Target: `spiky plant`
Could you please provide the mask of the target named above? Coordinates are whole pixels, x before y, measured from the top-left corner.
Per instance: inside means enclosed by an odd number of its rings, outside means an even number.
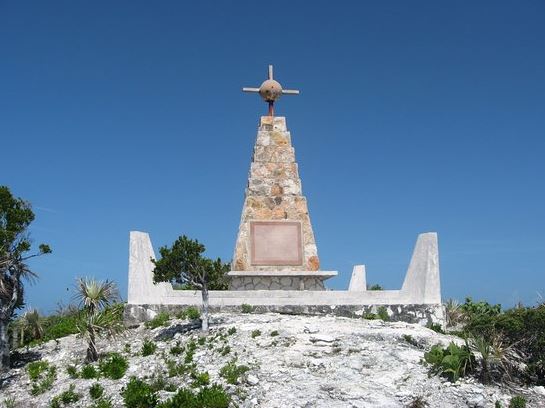
[[[78,278],[77,280],[74,298],[80,305],[83,311],[81,321],[78,325],[80,335],[87,338],[88,342],[86,356],[87,362],[92,362],[97,361],[99,356],[96,344],[97,337],[104,336],[110,337],[121,333],[125,330],[121,320],[121,305],[113,305],[119,300],[119,296],[116,284],[110,280],[103,281],[99,281],[89,278]]]
[[[446,303],[444,304],[445,308],[446,325],[449,327],[455,326],[458,324],[463,323],[465,316],[464,312],[461,307],[460,303],[455,299],[448,299]]]
[[[34,308],[29,308],[20,317],[17,322],[17,327],[19,331],[19,344],[21,347],[24,343],[25,337],[25,333],[30,333],[31,339],[42,339],[44,332],[42,325],[42,318],[40,315],[38,310]]]

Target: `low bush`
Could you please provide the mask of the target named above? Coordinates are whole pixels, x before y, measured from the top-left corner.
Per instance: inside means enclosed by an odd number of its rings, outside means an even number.
[[[72,365],[68,365],[70,366],[67,366],[66,371],[70,378],[73,379],[77,379],[79,376],[78,370],[77,370],[76,366]]]
[[[368,313],[364,313],[362,316],[362,318],[369,320],[376,320],[378,316],[374,313],[370,312]]]
[[[379,284],[372,284],[374,285],[369,285],[367,286],[367,290],[372,291],[381,291],[385,289]]]
[[[152,408],[156,406],[158,402],[158,398],[156,393],[149,384],[135,377],[131,377],[128,383],[122,390],[121,394],[126,407],[129,408]]]
[[[44,360],[33,362],[27,365],[26,369],[32,384],[30,392],[33,395],[38,395],[43,393],[51,389],[57,377],[56,367]]]
[[[273,337],[280,335],[278,334],[280,333],[276,330],[272,330],[274,331],[271,331],[270,336]]]
[[[426,327],[436,332],[441,334],[445,334],[444,330],[443,330],[441,325],[437,323],[431,323],[427,325],[426,326]]]
[[[81,395],[75,392],[75,386],[70,384],[69,389],[54,397],[50,402],[50,408],[61,408],[62,406],[66,406],[71,404],[80,400]]]
[[[196,320],[200,318],[200,311],[197,307],[191,306],[185,310],[185,314],[188,320]]]
[[[99,369],[102,375],[108,378],[115,380],[122,378],[125,374],[128,368],[128,363],[127,359],[118,353],[110,353],[106,358],[102,359],[99,363]]]
[[[154,354],[157,348],[157,346],[154,342],[147,339],[143,343],[141,352],[143,357],[148,356]]]
[[[235,327],[230,327],[227,332],[229,334],[227,335],[232,335],[236,333],[236,331],[237,331]]]
[[[89,393],[92,399],[95,400],[101,398],[104,392],[104,388],[102,387],[100,383],[96,382],[98,383],[94,383],[89,389]]]
[[[255,338],[261,335],[261,331],[257,329],[252,331],[251,336],[253,338]]]
[[[191,377],[193,381],[192,384],[193,387],[200,387],[205,386],[210,384],[210,376],[208,372],[200,372],[194,371],[191,373]]]
[[[81,372],[81,377],[85,379],[94,379],[99,377],[99,373],[95,366],[91,364],[87,364],[82,367]]]
[[[175,345],[170,348],[169,352],[173,355],[180,355],[182,352],[183,354],[184,349],[180,344],[179,340]]]
[[[430,351],[424,354],[425,361],[432,366],[432,371],[446,377],[452,382],[456,382],[460,378],[470,373],[474,366],[475,359],[468,346],[466,345],[461,347],[451,342],[447,348],[444,348],[439,344],[433,346]]]
[[[186,353],[186,354],[184,358],[184,362],[189,365],[193,360],[194,354],[197,348],[197,343],[193,340],[192,340],[187,344]]]
[[[224,378],[230,384],[237,384],[239,381],[239,377],[241,376],[249,370],[249,367],[242,365],[237,365],[236,360],[232,360],[232,361],[223,366],[220,371],[220,376]]]
[[[92,403],[88,408],[113,408],[113,403],[112,403],[110,398],[100,398]]]
[[[229,345],[225,345],[225,346],[221,348],[218,350],[221,356],[225,356],[231,352],[231,347]]]
[[[388,321],[390,320],[388,312],[385,306],[379,306],[377,310],[377,315],[380,319],[384,321]]]
[[[243,304],[242,303],[241,308],[242,313],[252,313],[253,309],[254,309],[253,306],[252,306],[248,304]]]
[[[232,398],[227,393],[220,385],[215,384],[209,387],[204,387],[196,394],[191,390],[186,388],[182,388],[171,398],[157,405],[157,408],[228,408]]]
[[[511,399],[509,404],[509,408],[526,408],[527,404],[527,403],[526,399],[522,396],[518,395],[520,396],[516,396]]]
[[[412,345],[413,346],[418,347],[418,343],[412,336],[408,334],[404,334],[402,337],[404,341]]]
[[[149,329],[154,329],[162,326],[166,326],[170,318],[169,314],[166,312],[159,312],[154,318],[150,320],[145,323],[145,327]]]

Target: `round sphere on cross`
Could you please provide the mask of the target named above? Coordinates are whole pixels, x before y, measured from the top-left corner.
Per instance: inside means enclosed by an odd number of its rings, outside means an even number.
[[[279,99],[282,94],[282,88],[279,82],[273,79],[269,79],[264,81],[261,85],[259,89],[259,93],[262,98],[267,102],[273,102]]]

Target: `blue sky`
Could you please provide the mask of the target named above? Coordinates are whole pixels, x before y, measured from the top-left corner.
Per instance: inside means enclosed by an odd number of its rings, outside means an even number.
[[[31,263],[41,280],[29,288],[27,302],[48,312],[60,301],[69,302],[75,276],[92,276],[116,280],[126,298],[129,230],[149,231],[156,249],[184,233],[205,243],[210,255],[230,259],[233,251],[257,124],[266,107],[257,96],[241,93],[241,86],[258,86],[265,77],[268,63],[275,64],[275,75],[285,87],[301,89],[301,96],[282,98],[276,112],[287,117],[316,236],[323,269],[340,271],[329,287],[346,289],[353,264],[366,263],[369,281],[393,289],[400,288],[418,232],[437,231],[439,236],[443,297],[463,299],[467,295],[509,306],[519,301],[534,305],[545,292],[545,5],[544,1],[373,2],[260,2],[145,2],[141,1],[31,2],[0,2],[0,184],[8,185],[14,194],[32,201],[37,217],[31,231],[35,243],[48,242],[54,253]]]

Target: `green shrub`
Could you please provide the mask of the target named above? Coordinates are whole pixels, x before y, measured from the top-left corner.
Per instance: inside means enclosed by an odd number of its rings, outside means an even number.
[[[184,350],[184,349],[180,344],[180,342],[176,342],[176,344],[170,348],[169,352],[173,355],[177,355],[181,354]]]
[[[503,406],[501,402],[497,400],[496,401],[494,405],[494,408],[503,408]]]
[[[248,304],[243,304],[242,303],[241,308],[242,313],[252,313],[253,309],[254,309],[253,306],[252,306]]]
[[[369,320],[375,320],[377,319],[377,315],[374,313],[370,312],[368,313],[364,313],[362,316],[362,318]]]
[[[99,377],[99,373],[94,365],[90,364],[86,364],[82,367],[81,372],[81,377],[85,379],[92,379],[97,378]]]
[[[385,289],[379,284],[374,284],[372,285],[368,285],[367,290],[372,291],[381,291]]]
[[[42,341],[47,341],[56,339],[73,334],[77,334],[79,332],[78,327],[78,323],[80,319],[80,311],[72,311],[71,313],[64,315],[56,315],[45,317],[43,323],[44,334]]]
[[[519,395],[514,397],[510,400],[509,407],[510,408],[525,408],[527,403],[526,399],[522,396]]]
[[[150,320],[145,323],[145,327],[149,329],[154,329],[162,326],[166,326],[170,318],[169,314],[166,312],[159,312],[154,318]]]
[[[402,337],[406,342],[416,347],[418,347],[418,343],[412,336],[408,334],[404,334]]]
[[[227,332],[229,334],[227,335],[232,335],[236,333],[236,331],[237,331],[235,327],[230,327],[232,328],[229,328]]]
[[[186,309],[185,312],[186,317],[190,320],[196,320],[200,318],[200,311],[197,307],[191,306]]]
[[[3,402],[3,408],[15,408],[16,406],[16,401],[14,397],[6,397]]]
[[[59,408],[63,406],[69,405],[80,400],[81,395],[75,392],[75,387],[73,384],[69,386],[69,389],[63,392],[52,399],[50,403],[50,408]]]
[[[432,365],[432,371],[433,371],[446,377],[452,382],[456,382],[460,376],[462,377],[471,372],[475,359],[468,346],[466,345],[461,347],[451,342],[447,348],[443,349],[440,344],[434,345],[429,352],[425,352],[424,357],[426,362]]]
[[[110,398],[101,398],[93,402],[94,403],[87,408],[113,408],[113,403],[112,403]]]
[[[219,349],[219,351],[221,356],[225,356],[231,352],[231,347],[229,345],[225,345],[223,348]]]
[[[428,403],[422,396],[416,396],[407,406],[407,408],[424,408],[428,407],[429,404]]]
[[[101,398],[104,392],[104,388],[102,387],[100,383],[96,382],[98,383],[94,383],[89,389],[89,393],[92,399],[96,400],[97,399]]]
[[[187,345],[185,359],[184,357],[184,362],[187,364],[191,363],[193,360],[194,354],[197,347],[197,345],[194,340],[191,340]]]
[[[230,384],[237,384],[240,376],[241,376],[249,370],[249,367],[242,365],[237,365],[236,360],[232,360],[232,361],[223,366],[220,371],[220,376],[224,378]]]
[[[130,343],[126,343],[124,346],[124,352],[128,354],[132,353],[131,352],[131,345]]]
[[[270,336],[273,337],[280,335],[278,334],[280,333],[276,330],[272,330],[274,331],[271,331]]]
[[[389,316],[387,310],[385,306],[379,306],[377,310],[377,314],[380,319],[384,321],[389,321]]]
[[[191,373],[191,377],[193,380],[192,386],[195,387],[200,387],[204,386],[209,385],[210,381],[210,376],[208,372],[198,372],[194,371]]]
[[[437,323],[431,323],[427,325],[426,326],[426,327],[436,332],[441,334],[445,334],[445,332],[443,330],[441,325]]]
[[[40,360],[38,361],[32,362],[28,364],[27,363],[26,370],[27,372],[31,381],[35,381],[39,379],[40,377],[50,366],[49,362],[44,360]]]
[[[56,367],[52,365],[45,361],[36,361],[38,362],[31,363],[27,365],[27,371],[31,380],[32,385],[31,388],[30,393],[35,396],[43,393],[51,389],[53,384],[57,378]]]
[[[182,388],[171,398],[157,405],[157,408],[227,408],[231,402],[231,398],[220,385],[211,385],[213,386],[203,388],[196,394],[191,390],[186,388]]]
[[[115,380],[119,379],[123,377],[128,368],[128,363],[127,359],[118,353],[110,353],[107,357],[99,362],[99,371],[106,377]]]
[[[70,378],[73,379],[77,379],[79,376],[78,370],[77,370],[76,366],[72,365],[68,365],[70,366],[67,366],[66,371]]]
[[[261,331],[257,329],[252,331],[251,336],[253,338],[255,338],[261,335]]]
[[[154,354],[157,348],[157,346],[154,342],[147,339],[143,342],[141,353],[142,351],[142,356],[148,356]]]
[[[127,385],[123,388],[121,393],[126,407],[129,408],[151,408],[156,406],[158,402],[158,397],[150,385],[135,377],[131,377]]]

